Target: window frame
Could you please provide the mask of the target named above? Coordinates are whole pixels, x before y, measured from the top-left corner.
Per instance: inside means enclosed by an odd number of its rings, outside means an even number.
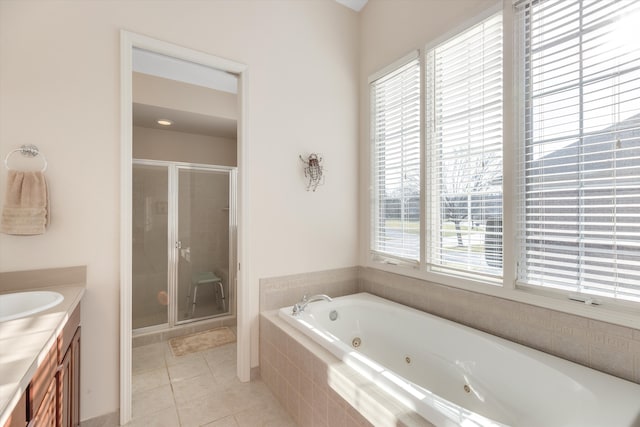
[[[566,313],[634,328],[640,328],[640,303],[605,297],[596,297],[602,305],[594,305],[570,300],[566,291],[517,283],[516,263],[518,246],[516,240],[516,219],[519,211],[517,192],[517,167],[520,148],[520,130],[523,125],[518,109],[524,98],[523,88],[518,87],[520,70],[523,62],[516,44],[521,35],[516,34],[514,6],[511,1],[497,3],[492,7],[459,25],[370,76],[367,84],[407,61],[407,57],[419,55],[421,70],[421,109],[425,113],[425,54],[428,50],[492,15],[501,11],[503,24],[503,233],[503,277],[500,285],[470,278],[458,277],[427,270],[425,256],[426,220],[425,216],[426,178],[424,153],[426,149],[424,117],[421,128],[421,150],[422,154],[421,169],[421,189],[422,207],[420,215],[420,260],[418,264],[401,262],[391,257],[376,255],[371,253],[373,226],[372,208],[374,200],[371,140],[371,114],[366,115],[370,125],[365,127],[368,132],[365,138],[368,164],[363,165],[369,172],[365,174],[365,186],[368,190],[363,200],[368,207],[363,215],[364,219],[362,226],[364,251],[362,261],[364,266],[421,280],[438,285],[442,285],[559,311]],[[371,98],[366,100],[371,107]]]
[[[423,74],[423,66],[419,50],[414,50],[368,77],[367,83],[369,104],[369,132],[368,143],[370,172],[369,176],[370,200],[368,214],[368,235],[367,250],[369,259],[380,263],[418,268],[422,259],[423,247],[423,209],[420,210],[418,259],[414,260],[377,250],[373,247],[376,239],[376,227],[377,211],[380,202],[377,197],[376,168],[376,154],[373,148],[373,142],[375,134],[375,121],[373,117],[375,109],[371,87],[374,82],[394,72],[412,62],[418,59],[420,87],[420,121],[424,105],[423,99],[423,90],[421,81]],[[423,162],[420,160],[420,201],[422,201],[424,188],[423,183]],[[420,126],[420,159],[423,155],[423,126]]]
[[[493,275],[485,271],[475,272],[471,270],[460,269],[442,264],[438,266],[431,257],[434,247],[429,239],[439,233],[427,230],[425,225],[425,248],[426,252],[423,258],[427,273],[437,278],[455,277],[461,279],[467,279],[472,281],[495,286],[501,286],[503,281],[503,267],[500,275]],[[427,77],[427,66],[431,65],[427,57],[440,47],[474,28],[499,15],[502,27],[504,18],[501,7],[493,6],[467,23],[426,46],[422,52],[424,77],[423,82],[425,89],[424,100],[427,100],[427,92],[431,89]],[[434,178],[439,178],[438,174],[432,170],[427,170],[423,181],[430,183],[424,190],[425,198],[423,205],[428,223],[430,227],[438,224],[439,230],[442,220],[439,214],[433,214],[434,209],[429,209],[427,205],[435,203],[440,204],[440,196],[439,191],[429,190],[434,184]],[[428,114],[436,109],[425,106],[424,113],[424,127],[426,133],[423,142],[426,155],[423,160],[427,169],[432,165],[434,160],[428,158],[435,155],[440,146],[437,138],[433,140],[428,130],[434,128],[433,118]],[[501,104],[502,114],[502,122],[500,126],[503,132],[502,141],[502,147],[504,147],[504,94]],[[501,80],[504,86],[504,59],[503,59]],[[503,173],[504,167],[501,158],[501,180],[503,180]],[[502,182],[500,190],[504,193]],[[504,39],[504,28],[501,43]],[[504,206],[501,206],[501,211],[504,212]],[[504,220],[504,213],[500,218]],[[502,202],[503,194],[501,194],[501,204]]]
[[[526,36],[523,23],[518,29],[516,7],[529,2],[529,0],[515,0],[510,8],[512,15],[513,34],[519,45],[512,48],[515,53],[519,54],[514,63],[515,82],[518,86],[517,101],[514,113],[518,115],[513,119],[516,125],[515,138],[517,142],[517,162],[526,157],[527,149],[526,133],[534,120],[526,114],[533,114],[532,110],[533,98],[526,95],[527,89],[525,82],[531,75],[530,60],[526,56],[525,40]],[[640,309],[640,302],[628,299],[622,299],[590,292],[571,291],[557,286],[550,286],[531,284],[521,280],[516,272],[514,280],[514,289],[529,293],[539,294],[555,298],[563,298],[576,301],[583,302],[587,305],[595,304],[606,310],[611,310],[626,317],[626,313]],[[526,176],[523,165],[516,165],[511,172],[518,187],[513,194],[517,201],[515,205],[518,212],[514,215],[523,215],[526,208],[526,193],[523,189],[525,186]],[[527,227],[525,223],[521,227],[516,225],[514,237],[517,241],[513,254],[515,259],[512,264],[516,265],[520,259],[520,254],[524,247],[524,238],[518,238],[518,234],[522,234]],[[584,89],[585,81],[582,75],[583,67],[579,65],[580,75],[575,86],[581,93]],[[579,128],[579,139],[590,138],[589,133]],[[577,106],[582,115],[585,105],[580,102]],[[580,28],[578,34],[581,38],[585,30]],[[582,55],[583,46],[579,46],[579,50]],[[638,322],[634,322],[635,328]]]

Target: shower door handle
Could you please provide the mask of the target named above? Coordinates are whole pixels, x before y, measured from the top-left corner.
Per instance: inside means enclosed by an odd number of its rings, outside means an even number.
[[[176,241],[175,246],[177,249],[181,249],[182,247],[181,241]]]

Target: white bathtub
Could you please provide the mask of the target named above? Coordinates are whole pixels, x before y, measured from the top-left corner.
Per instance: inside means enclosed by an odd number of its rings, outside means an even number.
[[[365,293],[336,298],[331,302],[320,301],[309,304],[301,315],[291,316],[292,307],[281,308],[279,316],[303,332],[392,396],[436,426],[591,427],[617,427],[640,426],[640,386],[635,384],[408,307]]]

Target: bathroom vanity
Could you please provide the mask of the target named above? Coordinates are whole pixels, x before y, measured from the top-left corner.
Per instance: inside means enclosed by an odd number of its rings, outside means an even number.
[[[79,404],[80,354],[81,329],[80,324],[80,302],[85,290],[84,283],[40,288],[60,293],[65,298],[56,306],[35,314],[0,322],[0,427],[72,427],[79,426],[80,420]],[[6,293],[3,285],[2,295]]]
[[[26,413],[22,414],[22,408],[19,408],[15,418],[17,422],[16,426],[24,426],[22,415],[26,417],[27,423],[33,421],[32,426],[61,427],[75,427],[79,425],[80,332],[80,307],[78,305],[61,332],[31,381],[23,398],[26,404]],[[13,418],[9,426],[14,427]]]

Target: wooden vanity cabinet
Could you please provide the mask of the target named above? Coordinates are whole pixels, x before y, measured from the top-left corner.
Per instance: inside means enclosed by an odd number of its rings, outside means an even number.
[[[80,368],[80,327],[78,327],[74,334],[71,342],[60,362],[58,376],[58,396],[59,400],[58,405],[58,427],[75,427],[79,426],[79,378]]]
[[[48,388],[38,409],[31,420],[28,425],[30,427],[57,427],[57,418],[56,389],[56,379],[54,378],[50,383]]]
[[[57,347],[53,346],[39,367],[36,373],[28,387],[27,412],[27,417],[29,421],[28,427],[56,427],[56,393],[57,383],[56,379],[57,363]]]
[[[8,419],[5,423],[4,427],[25,427],[27,424],[27,394],[26,391],[16,405]]]
[[[80,339],[81,335],[80,318],[80,307],[78,306],[71,316],[67,324],[61,333],[58,339],[58,373],[57,377],[58,397],[58,418],[57,427],[78,427],[80,423],[79,400],[80,374]]]
[[[70,317],[63,330],[58,337],[56,342],[37,371],[28,388],[27,395],[27,412],[28,427],[79,427],[80,341],[80,307],[78,306]]]

